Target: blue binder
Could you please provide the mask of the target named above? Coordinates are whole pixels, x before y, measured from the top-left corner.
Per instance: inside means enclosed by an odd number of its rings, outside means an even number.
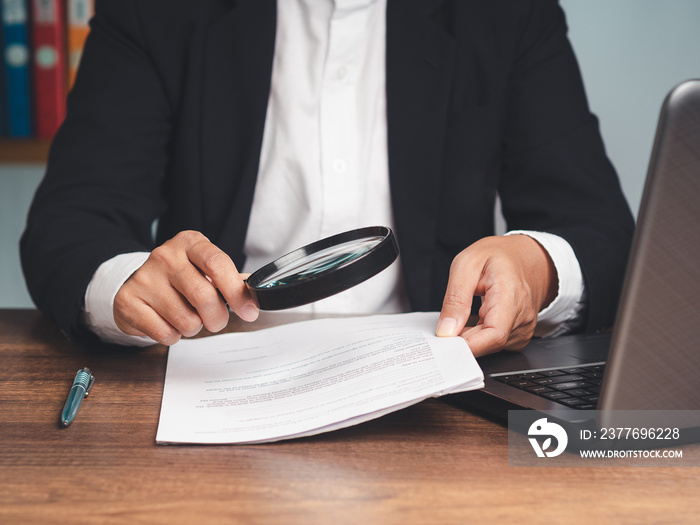
[[[3,44],[2,48],[4,69],[5,91],[4,109],[7,135],[14,137],[29,137],[32,133],[31,102],[30,73],[30,52],[28,38],[28,17],[27,0],[1,0]]]

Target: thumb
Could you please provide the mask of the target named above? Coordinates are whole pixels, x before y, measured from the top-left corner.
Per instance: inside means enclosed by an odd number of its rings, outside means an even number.
[[[450,337],[459,335],[466,325],[470,315],[474,293],[477,285],[480,273],[467,264],[460,262],[456,258],[450,270],[450,274],[436,331],[436,335],[440,337]]]

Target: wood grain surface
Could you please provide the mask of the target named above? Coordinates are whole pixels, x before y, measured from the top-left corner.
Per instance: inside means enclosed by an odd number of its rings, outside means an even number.
[[[254,446],[159,446],[154,444],[166,365],[166,348],[157,346],[135,353],[87,353],[68,343],[51,323],[34,310],[0,310],[0,524],[73,523],[189,524],[210,523],[351,524],[473,523],[696,523],[700,512],[700,469],[637,467],[591,468],[517,468],[508,466],[506,427],[434,399],[362,425],[311,438]],[[96,378],[95,387],[70,428],[59,428],[59,415],[76,371],[85,365],[91,368]],[[267,316],[250,328],[283,322],[290,317]],[[233,321],[230,330],[243,328]]]

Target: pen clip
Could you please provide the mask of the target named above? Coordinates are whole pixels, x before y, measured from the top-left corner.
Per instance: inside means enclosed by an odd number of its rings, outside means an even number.
[[[95,378],[91,373],[90,376],[89,382],[84,395],[84,398],[88,397],[89,394],[92,388],[95,381]]]

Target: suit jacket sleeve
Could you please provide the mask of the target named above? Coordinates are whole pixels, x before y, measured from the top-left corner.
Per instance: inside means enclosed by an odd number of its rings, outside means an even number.
[[[521,36],[521,42],[512,77],[508,100],[508,116],[504,129],[504,152],[499,191],[508,228],[545,231],[559,235],[570,243],[580,263],[588,296],[587,330],[597,330],[612,324],[625,270],[634,224],[615,172],[605,153],[595,116],[589,111],[577,63],[566,36],[567,30],[563,12],[554,1],[537,1],[531,3],[530,17]]]
[[[139,32],[135,2],[99,1],[76,83],[69,97],[67,119],[58,132],[50,152],[46,175],[35,196],[21,243],[22,264],[29,290],[37,306],[54,320],[69,338],[94,342],[78,322],[88,282],[99,265],[117,254],[136,251],[148,251],[152,248],[151,225],[162,209],[161,184],[166,165],[171,113],[161,82],[149,61],[144,40]]]

